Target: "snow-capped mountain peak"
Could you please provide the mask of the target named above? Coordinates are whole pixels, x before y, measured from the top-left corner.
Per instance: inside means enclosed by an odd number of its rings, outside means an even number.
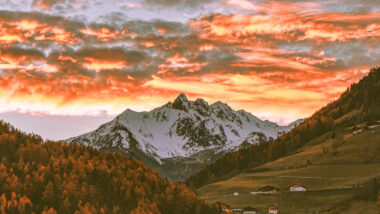
[[[217,102],[210,105],[204,100],[199,98],[194,101],[189,100],[185,94],[180,94],[175,100],[153,110],[148,112],[138,112],[128,109],[119,115],[113,120],[101,126],[95,131],[76,137],[66,140],[69,142],[83,144],[96,147],[100,149],[115,150],[127,152],[134,150],[142,153],[153,158],[159,162],[161,159],[179,157],[189,157],[198,153],[204,150],[224,151],[237,149],[242,143],[247,144],[257,143],[271,138],[275,138],[293,128],[299,121],[287,126],[280,126],[275,123],[268,121],[263,121],[250,113],[243,110],[235,111],[225,103]]]

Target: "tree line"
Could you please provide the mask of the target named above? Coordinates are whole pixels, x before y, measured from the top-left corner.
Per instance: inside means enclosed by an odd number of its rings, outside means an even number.
[[[26,134],[14,128],[10,124],[0,121],[0,214],[37,213],[51,214],[60,213],[113,213],[150,214],[169,213],[220,213],[221,211],[197,199],[195,194],[183,184],[173,183],[166,179],[162,179],[155,171],[144,166],[143,163],[123,155],[99,151],[93,148],[76,145],[71,145],[60,142],[45,141],[39,136],[32,134]]]
[[[352,84],[336,101],[330,103],[315,113],[302,123],[287,133],[274,140],[264,143],[254,144],[247,148],[244,148],[235,152],[229,152],[220,158],[214,163],[207,166],[197,173],[186,180],[185,183],[192,188],[197,188],[210,183],[221,180],[226,179],[243,171],[290,154],[298,149],[314,138],[329,132],[335,129],[350,126],[361,122],[375,120],[380,120],[380,68],[373,68],[370,72],[357,83]]]

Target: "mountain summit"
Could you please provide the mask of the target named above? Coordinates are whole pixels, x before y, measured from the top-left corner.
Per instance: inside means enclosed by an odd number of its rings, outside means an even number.
[[[174,101],[148,112],[136,112],[128,109],[119,115],[113,120],[107,123],[102,125],[95,131],[76,137],[67,140],[68,142],[91,146],[104,150],[122,152],[130,155],[142,160],[150,165],[158,166],[163,164],[164,160],[171,159],[195,158],[199,161],[201,155],[207,151],[212,154],[216,154],[237,149],[255,143],[264,142],[271,138],[276,138],[284,133],[289,131],[301,121],[298,121],[287,126],[279,126],[278,124],[268,121],[263,121],[251,114],[243,110],[235,111],[226,104],[219,102],[210,105],[204,100],[199,98],[194,101],[189,100],[185,94],[180,94]],[[209,157],[205,161],[210,161]]]

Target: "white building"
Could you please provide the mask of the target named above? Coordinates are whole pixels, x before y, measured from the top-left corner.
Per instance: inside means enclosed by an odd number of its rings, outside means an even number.
[[[291,192],[295,192],[306,191],[306,187],[298,184],[294,184],[290,186],[290,190]]]
[[[259,190],[258,194],[277,194],[279,193],[279,189],[275,187],[267,185],[268,186],[266,186],[259,188]]]
[[[243,210],[240,208],[233,208],[235,209],[231,209],[232,213],[241,213]]]
[[[273,205],[269,207],[268,210],[268,214],[277,214],[279,212],[279,208],[276,206]]]

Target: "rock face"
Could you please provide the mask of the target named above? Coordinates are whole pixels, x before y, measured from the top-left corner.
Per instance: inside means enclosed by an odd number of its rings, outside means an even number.
[[[234,111],[226,104],[219,102],[209,105],[204,99],[198,99],[190,102],[184,94],[180,94],[174,101],[148,112],[135,112],[129,109],[117,116],[114,120],[102,125],[95,131],[76,137],[67,140],[68,142],[91,146],[108,151],[123,152],[144,161],[147,165],[160,170],[168,161],[172,164],[177,162],[190,161],[200,161],[205,164],[213,160],[217,154],[236,149],[255,143],[264,142],[271,138],[276,138],[280,135],[291,130],[296,125],[303,121],[297,121],[287,126],[280,126],[275,123],[268,121],[263,121],[251,114],[242,110]],[[164,175],[171,175],[166,173],[161,173]],[[188,169],[188,165],[184,166]]]

